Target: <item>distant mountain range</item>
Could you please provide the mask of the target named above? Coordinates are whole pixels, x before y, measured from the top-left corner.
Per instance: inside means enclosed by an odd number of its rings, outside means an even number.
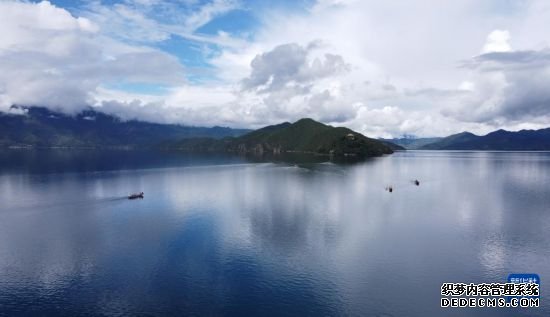
[[[202,127],[193,127],[170,124],[161,124],[137,121],[123,121],[116,117],[90,109],[73,116],[53,111],[40,107],[24,107],[25,115],[16,115],[0,112],[0,147],[18,146],[24,147],[134,147],[155,146],[160,143],[169,140],[179,140],[185,138],[207,137],[216,139],[231,136],[237,136],[250,132],[250,130],[221,127],[206,128]]]
[[[478,136],[469,132],[465,132],[449,136],[432,143],[424,145],[419,149],[434,150],[489,150],[512,151],[525,151],[550,150],[550,128],[536,130],[524,130],[513,132],[502,130],[495,131],[483,136]]]
[[[333,127],[307,118],[291,123],[286,122],[281,124],[269,126],[263,128],[238,137],[226,138],[219,140],[209,138],[197,139],[185,139],[175,143],[165,144],[169,147],[192,152],[230,152],[268,154],[278,154],[288,152],[310,153],[324,155],[363,157],[379,156],[393,153],[392,148],[383,142],[368,137],[344,127]]]
[[[404,149],[408,149],[413,150],[418,149],[425,145],[436,142],[442,139],[441,137],[426,138],[404,137],[403,138],[389,139],[379,139],[379,140],[397,145],[403,147]]]
[[[110,148],[114,147],[133,148],[154,148],[175,149],[192,152],[221,152],[271,154],[290,152],[340,156],[367,157],[393,153],[392,149],[404,149],[396,145],[368,138],[347,128],[329,126],[310,119],[302,119],[294,123],[285,123],[269,126],[255,131],[222,127],[205,128],[166,124],[160,124],[138,121],[124,121],[114,116],[91,109],[86,110],[73,116],[53,111],[40,107],[18,107],[26,112],[23,116],[0,112],[0,147],[73,147]]]
[[[391,142],[402,146],[408,149],[433,150],[482,150],[505,151],[527,151],[550,150],[550,128],[537,130],[523,130],[515,132],[500,130],[492,132],[486,135],[480,136],[468,132],[464,132],[452,135],[442,138],[417,138],[381,139],[384,141]]]
[[[429,150],[500,150],[505,151],[550,150],[550,128],[538,130],[523,130],[515,132],[500,130],[481,136],[465,132],[442,138],[421,138],[407,137],[395,139],[372,139],[346,128],[329,126],[310,119],[302,119],[294,123],[287,122],[253,131],[244,129],[233,129],[225,127],[194,127],[171,124],[159,124],[133,120],[124,121],[114,116],[91,109],[86,110],[73,116],[53,111],[40,107],[18,107],[26,112],[25,116],[0,112],[0,147],[122,147],[135,148],[152,147],[175,148],[188,151],[215,151],[249,153],[271,153],[296,152],[365,157],[392,153],[396,150],[412,149]]]

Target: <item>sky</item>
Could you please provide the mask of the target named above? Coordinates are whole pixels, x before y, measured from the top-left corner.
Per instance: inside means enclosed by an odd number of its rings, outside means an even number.
[[[308,117],[336,126],[346,126],[371,137],[443,136],[464,131],[483,134],[499,129],[515,130],[550,128],[550,0],[463,0],[451,1],[429,0],[400,1],[340,0],[249,1],[241,0],[72,0],[30,1],[0,0],[0,112],[19,113],[12,105],[42,106],[72,114],[89,107],[127,119],[198,126],[226,126],[238,128],[253,128]]]

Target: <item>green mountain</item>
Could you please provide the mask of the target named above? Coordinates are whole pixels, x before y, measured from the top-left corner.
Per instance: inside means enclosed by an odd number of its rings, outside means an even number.
[[[468,132],[464,132],[446,137],[436,142],[422,146],[421,149],[428,150],[487,150],[510,151],[522,151],[545,150],[550,150],[550,128],[537,130],[524,130],[513,132],[502,130],[495,131],[483,136],[478,136]]]
[[[19,146],[51,147],[151,147],[168,140],[176,141],[185,138],[207,137],[216,139],[231,136],[238,136],[251,131],[242,129],[232,129],[224,127],[216,127],[210,128],[185,126],[170,124],[161,124],[138,121],[123,121],[116,117],[92,110],[86,110],[73,116],[51,111],[45,108],[37,107],[25,107],[26,115],[14,115],[0,112],[0,147]]]
[[[165,144],[166,147],[173,147],[188,151],[216,151],[263,154],[276,154],[290,152],[311,153],[315,154],[341,156],[364,157],[378,156],[393,153],[392,149],[387,145],[377,140],[368,138],[361,134],[344,127],[334,127],[309,119],[302,119],[292,124],[287,122],[262,128],[238,137],[215,140],[210,138],[181,140],[181,142]]]

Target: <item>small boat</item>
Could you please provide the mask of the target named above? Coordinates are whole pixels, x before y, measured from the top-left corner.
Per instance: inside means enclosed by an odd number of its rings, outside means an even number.
[[[137,198],[143,199],[144,197],[144,193],[142,192],[138,193],[135,193],[128,196],[128,199],[139,199]]]
[[[415,180],[414,183],[417,187],[418,186],[420,185],[420,182],[417,180]]]

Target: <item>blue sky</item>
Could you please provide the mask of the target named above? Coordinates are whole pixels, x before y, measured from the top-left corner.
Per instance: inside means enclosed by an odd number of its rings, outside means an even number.
[[[316,2],[305,0],[294,0],[270,1],[266,0],[250,1],[219,1],[223,2],[232,3],[232,8],[214,15],[202,25],[192,31],[198,35],[214,37],[222,32],[226,33],[233,37],[253,42],[255,33],[262,25],[262,15],[275,11],[290,11],[294,13],[306,14],[308,9]],[[220,53],[223,47],[214,43],[209,43],[172,34],[163,40],[146,44],[175,56],[187,68],[186,79],[196,84],[218,80],[208,60],[213,56]],[[214,2],[207,0],[187,1],[137,1],[96,1],[96,4],[106,7],[126,6],[133,7],[148,7],[147,3],[150,3],[147,15],[151,18],[160,22],[169,22],[178,23],[180,18],[184,20],[186,15],[191,15]],[[94,1],[80,0],[73,1],[67,0],[52,0],[51,3],[56,6],[65,9],[75,16],[85,16],[90,9],[90,5]],[[159,85],[155,88],[153,83],[141,84],[116,83],[110,86],[122,90],[135,93],[156,94],[166,89],[165,85]],[[152,5],[157,2],[163,5]],[[33,0],[37,4],[42,1]],[[170,8],[163,7],[170,4]]]
[[[73,114],[89,106],[128,119],[207,126],[216,125],[251,128],[309,117],[331,124],[348,126],[370,136],[395,137],[402,135],[439,136],[467,130],[482,134],[500,128],[513,130],[546,127],[550,125],[550,39],[546,30],[550,15],[550,3],[542,0],[467,0],[457,1],[419,0],[403,2],[383,2],[371,0],[323,0],[279,1],[210,0],[34,1],[4,0],[0,4],[0,111],[9,111],[11,104],[41,105]]]
[[[276,11],[291,11],[295,13],[307,13],[307,10],[315,1],[295,0],[267,1],[269,0],[243,1],[226,1],[235,3],[233,8],[218,14],[193,31],[198,34],[215,36],[220,32],[225,32],[237,37],[252,40],[256,31],[261,25],[262,15],[267,12]],[[155,44],[158,48],[175,55],[185,64],[194,67],[202,67],[208,64],[200,51],[200,47],[203,43],[175,35],[171,35],[168,39]],[[213,2],[208,0],[188,1],[179,1],[163,1],[167,3],[171,3],[175,6],[167,13],[164,8],[152,6],[149,16],[160,21],[171,18],[175,20],[179,17],[183,17]],[[82,0],[53,0],[49,1],[56,6],[64,8],[75,16],[84,15],[92,1]],[[131,1],[98,1],[102,6],[112,7],[118,5],[130,5]],[[215,45],[209,45],[208,49],[213,50],[220,49]],[[42,1],[33,0],[37,3]]]
[[[217,53],[220,49],[217,45],[198,41],[172,34],[167,39],[153,43],[148,44],[152,46],[175,56],[188,68],[198,70],[189,76],[190,81],[200,82],[202,80],[212,79],[212,72],[208,72],[209,64],[207,59],[209,55]],[[242,2],[235,9],[224,12],[214,17],[206,23],[195,30],[197,34],[209,35],[214,36],[221,32],[225,32],[238,37],[252,38],[255,30],[259,25],[259,21],[255,14],[262,7],[257,3],[246,3]],[[89,1],[71,1],[59,0],[61,1],[50,1],[57,6],[65,8],[76,16],[86,11]],[[209,1],[198,1],[190,5],[180,5],[176,6],[177,11],[172,11],[171,14],[187,14],[209,3]],[[149,14],[155,19],[162,20],[166,18],[166,12],[154,6]],[[111,7],[118,5],[127,5],[128,1],[101,1],[102,5]],[[136,91],[136,85],[128,85],[132,91]],[[151,89],[144,86],[144,92],[146,93]]]

